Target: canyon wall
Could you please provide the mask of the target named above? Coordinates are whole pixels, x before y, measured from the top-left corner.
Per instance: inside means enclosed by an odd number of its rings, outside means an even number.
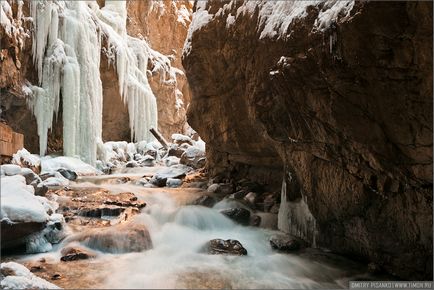
[[[189,1],[150,1],[127,1],[127,31],[129,35],[146,40],[154,51],[153,55],[168,57],[169,62],[165,68],[154,67],[162,62],[158,59],[150,59],[148,63],[148,78],[153,92],[157,99],[158,111],[158,127],[167,139],[173,133],[183,133],[188,127],[186,120],[186,109],[190,101],[189,89],[182,67],[180,57],[183,44],[191,18],[191,10],[192,6]],[[32,34],[34,30],[33,23],[30,17],[29,1],[25,1],[21,5],[18,1],[2,2],[2,24],[0,28],[1,53],[0,58],[0,74],[1,118],[15,130],[25,135],[25,148],[34,153],[39,153],[39,138],[37,132],[36,120],[26,104],[26,100],[29,92],[24,88],[29,84],[37,85],[38,81],[37,70],[33,62],[32,53]],[[102,136],[104,141],[115,140],[130,140],[131,136],[128,109],[119,92],[118,76],[113,64],[109,64],[106,54],[102,50],[101,55],[100,75],[103,88],[103,107]],[[62,138],[63,134],[62,109],[54,120],[52,128],[48,135],[48,153],[61,152],[63,147]],[[99,7],[104,7],[106,1],[98,0]]]
[[[184,48],[183,63],[192,92],[192,100],[188,113],[189,122],[207,144],[208,165],[212,176],[229,172],[235,178],[253,177],[278,187],[285,175],[287,185],[286,202],[298,202],[303,198],[316,221],[316,245],[376,264],[387,272],[402,278],[432,280],[432,129],[432,2],[377,2],[327,1],[310,6],[306,1],[200,1],[195,4],[193,18]]]

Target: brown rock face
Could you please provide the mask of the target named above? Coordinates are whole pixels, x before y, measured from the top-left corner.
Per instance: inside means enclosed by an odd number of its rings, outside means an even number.
[[[180,1],[164,0],[162,1],[128,1],[127,6],[129,18],[127,22],[127,27],[128,33],[136,37],[143,37],[149,41],[151,47],[155,50],[170,57],[172,67],[177,69],[175,79],[171,76],[158,72],[153,73],[149,80],[150,85],[157,99],[158,113],[158,124],[159,130],[169,141],[172,133],[182,133],[188,126],[186,123],[186,109],[190,101],[190,90],[183,69],[181,62],[181,55],[188,28],[191,21],[192,4],[187,0]],[[153,70],[152,60],[149,68]]]
[[[287,29],[284,37],[259,38],[265,23],[259,17],[258,6],[246,14],[240,13],[232,26],[227,24],[228,14],[235,15],[242,2],[234,2],[221,13],[216,12],[227,2],[209,1],[205,7],[214,18],[191,34],[190,51],[184,53],[183,62],[192,92],[192,100],[188,114],[189,122],[207,143],[208,162],[213,175],[226,170],[236,177],[245,176],[260,178],[262,182],[279,185],[283,171],[289,171],[293,177],[289,187],[289,199],[296,200],[303,195],[317,223],[319,245],[341,253],[375,262],[389,272],[408,279],[432,279],[432,87],[432,3],[398,2],[386,2],[356,3],[349,18],[337,21],[321,32],[312,28],[323,5],[309,7],[304,18],[294,20]]]

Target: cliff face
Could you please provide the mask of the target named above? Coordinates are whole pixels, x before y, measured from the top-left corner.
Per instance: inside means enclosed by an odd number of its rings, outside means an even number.
[[[432,279],[432,24],[432,3],[394,2],[347,3],[331,1],[307,7],[299,7],[295,4],[274,2],[210,1],[197,5],[184,51],[183,62],[192,92],[192,101],[188,114],[189,122],[206,142],[209,166],[213,175],[227,170],[234,176],[256,176],[259,171],[264,182],[275,184],[285,174],[287,183],[286,202],[299,202],[303,197],[316,221],[317,244],[335,251],[374,262],[390,273],[409,279]]]
[[[186,110],[190,101],[190,90],[183,69],[181,62],[181,55],[188,28],[191,21],[192,5],[188,0],[181,1],[165,0],[163,1],[129,1],[127,4],[129,18],[127,21],[127,30],[130,35],[145,38],[153,49],[169,57],[171,61],[171,66],[174,68],[170,74],[163,74],[155,72],[150,76],[149,81],[153,91],[157,99],[158,113],[158,124],[160,132],[167,138],[170,139],[172,133],[182,133],[188,127],[186,116]],[[152,63],[150,70],[154,69]]]
[[[168,56],[170,62],[164,68],[156,67],[160,60],[150,59],[148,63],[148,70],[151,72],[148,77],[152,90],[157,99],[158,111],[158,125],[160,130],[168,139],[172,133],[178,132],[182,133],[188,126],[186,122],[186,109],[189,103],[190,95],[188,85],[181,65],[180,54],[191,18],[191,4],[187,1],[148,1],[127,1],[127,31],[129,35],[147,40],[151,47],[155,51],[154,55]],[[37,70],[33,64],[32,53],[32,41],[33,25],[30,17],[29,2],[25,1],[21,6],[18,1],[3,2],[4,13],[0,27],[1,50],[0,65],[1,117],[16,131],[25,134],[25,148],[35,153],[39,152],[39,138],[37,132],[36,120],[26,104],[26,90],[22,88],[28,83],[38,85]],[[129,122],[128,108],[122,100],[119,90],[118,77],[114,65],[109,63],[106,56],[102,51],[101,55],[100,74],[103,89],[103,107],[102,136],[104,141],[113,140],[130,140],[131,133]],[[62,151],[63,144],[62,139],[62,112],[60,111],[48,135],[48,152]],[[105,0],[98,1],[100,7],[105,6]],[[7,17],[9,23],[2,23]]]

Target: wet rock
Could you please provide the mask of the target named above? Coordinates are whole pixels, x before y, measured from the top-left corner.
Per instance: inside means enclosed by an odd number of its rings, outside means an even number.
[[[213,207],[216,202],[216,200],[212,197],[208,195],[203,195],[195,200],[192,204],[195,205],[199,205],[207,207]]]
[[[149,233],[145,225],[129,223],[122,223],[111,227],[106,228],[92,229],[72,237],[67,240],[72,241],[77,241],[90,248],[104,252],[111,253],[116,253],[139,252],[152,248],[152,241]]]
[[[207,191],[211,193],[215,193],[220,195],[225,196],[230,194],[233,193],[233,185],[230,183],[215,183],[217,184],[212,184],[208,187]]]
[[[53,275],[52,274],[51,280],[58,280],[62,278],[61,274],[57,273]]]
[[[125,209],[126,208],[116,206],[112,206],[108,207],[101,206],[97,208],[83,208],[79,210],[78,215],[85,217],[102,218],[100,217],[106,216],[110,216],[115,217],[120,215]]]
[[[208,253],[214,255],[218,254],[223,255],[239,255],[237,256],[247,255],[247,251],[242,245],[239,241],[230,239],[228,240],[218,239],[214,239],[209,241],[205,247]]]
[[[74,171],[66,169],[59,169],[58,171],[61,175],[67,179],[72,181],[76,180],[78,176],[77,177],[77,173],[74,172]]]
[[[250,217],[250,211],[246,209],[242,208],[230,208],[232,209],[228,209],[220,211],[223,214],[234,221],[240,224],[245,225],[249,225]]]
[[[270,238],[270,244],[273,249],[284,252],[291,252],[299,250],[301,247],[301,242],[297,239],[287,236],[281,235],[277,235],[279,236],[274,236]]]
[[[62,258],[61,256],[60,260],[65,262],[70,261],[80,260],[92,258],[96,257],[96,254],[89,251],[83,248],[79,247],[73,247],[69,246],[62,249],[61,252]]]
[[[205,152],[196,147],[193,146],[189,146],[186,150],[181,156],[180,161],[181,164],[184,164],[190,166],[194,168],[200,168],[204,166],[206,161],[205,158]]]
[[[26,238],[36,233],[41,231],[45,227],[45,223],[32,222],[28,222],[22,223],[21,222],[13,223],[5,219],[1,220],[1,249],[13,249],[22,248],[26,243]],[[22,250],[25,251],[25,246]]]
[[[249,192],[244,198],[244,200],[248,202],[249,203],[254,206],[256,202],[257,198],[257,194],[254,192]]]
[[[150,180],[149,182],[153,185],[154,185],[158,187],[162,187],[166,186],[167,178],[168,177],[163,177],[158,175],[154,175]]]
[[[250,218],[249,226],[250,224],[250,226],[254,226],[256,227],[260,226],[261,222],[261,217],[258,215],[252,215]]]
[[[176,187],[180,187],[182,185],[183,181],[181,179],[169,178],[168,178],[166,182],[167,187],[176,188]]]
[[[44,181],[47,179],[51,177],[55,177],[55,174],[53,173],[46,173],[39,175],[39,176],[43,182]]]
[[[231,195],[232,198],[237,199],[243,199],[246,195],[248,192],[245,190],[240,190],[236,192]]]
[[[172,144],[169,149],[168,152],[168,156],[173,156],[178,158],[182,158],[181,157],[185,151],[186,150],[181,148],[175,144]]]

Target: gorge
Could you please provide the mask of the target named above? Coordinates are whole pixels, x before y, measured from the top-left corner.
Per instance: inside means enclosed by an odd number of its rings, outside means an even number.
[[[9,146],[11,132],[24,135],[23,149],[8,157],[2,151],[1,180],[1,228],[2,258],[0,282],[3,289],[32,288],[40,289],[55,288],[348,288],[349,281],[401,280],[428,281],[433,280],[433,189],[432,185],[433,95],[432,3],[412,1],[217,1],[154,1],[47,1],[1,0],[1,36],[0,75],[2,146]],[[164,140],[157,141],[149,129],[157,129]]]

